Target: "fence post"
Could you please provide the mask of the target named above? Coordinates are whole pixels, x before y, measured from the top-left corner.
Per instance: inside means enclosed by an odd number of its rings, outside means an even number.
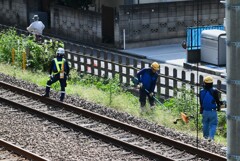
[[[182,81],[182,86],[185,86],[186,85],[185,80],[186,82],[186,72],[184,71],[182,71],[182,77],[181,75],[182,79],[181,77]]]
[[[25,70],[26,70],[26,52],[23,52],[22,55],[22,69]]]
[[[87,47],[83,46],[83,52],[84,62],[83,60],[84,69],[85,73],[88,73],[88,68],[87,70],[88,66],[86,54],[86,48]]]
[[[71,54],[67,51],[66,50],[67,59],[72,61],[70,61],[71,67],[74,67],[75,69],[74,63],[75,59],[74,61],[74,55]]]
[[[111,60],[112,74],[113,79],[114,78],[116,73],[115,68],[115,62],[114,64],[115,58],[115,56],[112,52],[111,54]]]
[[[177,96],[177,80],[175,79],[174,78],[177,78],[177,69],[174,68],[173,70],[173,87],[174,93],[173,91],[173,96]]]
[[[112,81],[110,79],[110,94],[109,105],[111,105],[112,101]]]
[[[120,79],[119,77],[120,83],[123,83],[123,79],[122,70],[122,64],[121,66],[122,62],[122,56],[119,55],[118,58],[119,74]]]
[[[14,65],[15,61],[15,50],[16,49],[12,48],[12,65]]]
[[[130,61],[128,57],[126,59],[126,84],[129,85],[130,85],[130,78],[131,80],[130,73],[130,67],[129,69]]]
[[[165,81],[165,95],[168,96],[169,96],[169,77],[168,79],[169,73],[169,68],[167,67],[165,67],[165,76],[166,74]]]
[[[160,98],[161,94],[161,86],[160,88],[161,84],[161,77],[159,75],[156,83],[157,87],[157,97]]]
[[[134,59],[133,62],[133,77],[135,77],[137,73],[137,69],[138,67],[137,66],[138,64],[136,59]]]
[[[104,64],[104,77],[107,78],[108,78],[108,61],[107,63],[108,57],[108,52],[107,54],[104,50],[104,61],[105,59]]]
[[[144,68],[145,66],[145,62],[143,61],[141,61],[141,65],[140,69]]]
[[[102,51],[98,50],[97,51],[97,61],[98,69],[97,67],[98,71],[98,77],[101,77],[101,60],[100,62],[101,53],[100,52]]]
[[[194,73],[191,73],[190,78],[190,82],[191,90],[194,90],[195,84],[195,78]]]
[[[219,80],[217,80],[217,89],[220,90],[221,90],[221,81]],[[220,92],[219,98],[221,99],[222,98],[222,94]]]
[[[91,61],[90,59],[91,65],[90,63],[91,69],[91,74],[94,75],[94,71],[95,65],[93,57],[93,48],[89,48],[90,50],[90,57]]]

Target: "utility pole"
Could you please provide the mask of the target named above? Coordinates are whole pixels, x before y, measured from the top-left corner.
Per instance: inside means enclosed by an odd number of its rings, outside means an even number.
[[[226,0],[225,2],[226,10],[225,8],[226,22],[227,44],[227,57],[226,55],[227,61],[226,65],[227,75],[227,131],[227,161],[235,161],[240,160],[240,0]]]

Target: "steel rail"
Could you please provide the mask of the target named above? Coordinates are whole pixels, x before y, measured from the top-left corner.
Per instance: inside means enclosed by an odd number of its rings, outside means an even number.
[[[75,129],[73,130],[78,131],[94,137],[109,143],[122,147],[131,151],[133,151],[138,154],[143,155],[149,158],[159,160],[170,161],[174,161],[173,159],[166,157],[157,153],[153,151],[147,150],[138,146],[133,145],[107,135],[97,132],[76,124],[59,118],[40,111],[27,107],[19,103],[14,102],[10,100],[0,97],[0,101],[3,102],[7,103],[7,104],[22,110],[23,111],[27,111],[27,112],[38,116],[39,117],[46,118],[64,126],[70,128]]]
[[[26,158],[30,160],[39,161],[50,161],[50,160],[35,154],[31,152],[21,148],[22,147],[19,147],[1,139],[0,140],[0,146],[5,148],[6,149],[10,151],[12,151],[17,154]]]
[[[108,117],[100,115],[96,113],[77,107],[76,106],[65,103],[51,99],[43,97],[40,95],[30,91],[10,85],[10,84],[0,81],[0,86],[6,89],[10,89],[11,90],[30,97],[37,99],[45,103],[56,106],[64,108],[66,110],[74,112],[82,115],[87,117],[91,117],[93,119],[100,121],[104,123],[111,124],[112,126],[119,127],[127,131],[129,131],[135,134],[137,134],[147,138],[150,138],[155,141],[161,142],[167,145],[172,146],[177,149],[185,150],[188,153],[196,155],[199,157],[206,158],[211,160],[222,161],[226,161],[226,157],[213,153],[211,153],[205,150],[197,148],[191,145],[185,144],[181,142],[173,140],[155,133],[133,126],[130,125]],[[149,152],[148,154],[145,154],[148,156]],[[121,142],[120,145],[122,144]]]

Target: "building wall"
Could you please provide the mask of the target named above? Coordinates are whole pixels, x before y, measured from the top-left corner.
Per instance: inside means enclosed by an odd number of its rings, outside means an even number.
[[[58,36],[64,37],[77,41],[83,41],[87,43],[94,42],[96,43],[101,42],[102,33],[101,26],[101,14],[100,14],[96,12],[79,10],[63,6],[53,6],[50,8],[51,18],[51,29],[54,34]]]
[[[115,44],[121,47],[123,43],[123,37],[122,32],[124,28],[126,32],[126,47],[129,48],[137,46],[143,46],[164,44],[175,43],[179,43],[185,39],[186,39],[186,29],[189,27],[200,26],[219,25],[223,25],[223,20],[225,16],[225,9],[224,5],[219,2],[219,0],[203,0],[197,8],[196,2],[191,1],[179,2],[162,3],[152,4],[128,5],[120,6],[119,13],[119,21],[117,22],[119,27],[119,40],[115,40]],[[197,14],[199,18],[197,23]],[[197,13],[197,9],[200,11]]]
[[[126,48],[164,44],[174,43],[178,43],[185,39],[186,39],[186,28],[195,26],[222,25],[225,14],[225,8],[223,4],[221,4],[219,0],[202,0],[199,7],[196,6],[196,1],[184,1],[176,2],[158,3],[129,5],[122,5],[115,7],[125,1],[118,0],[116,4],[109,0],[102,0],[101,3],[114,8],[117,8],[114,18],[114,45],[119,48],[123,48],[123,30],[125,30]],[[50,8],[50,20],[49,31],[55,35],[78,41],[81,41],[91,43],[102,43],[102,16],[100,12],[86,11],[79,10],[53,4]],[[40,1],[29,0],[28,6],[32,8],[27,11],[27,0],[2,0],[0,3],[0,23],[5,24],[10,24],[14,26],[19,26],[24,27],[28,26],[29,15],[36,10],[39,10],[38,3]],[[197,23],[197,14],[199,18]],[[200,12],[196,12],[198,8]]]
[[[16,26],[26,26],[27,24],[27,13],[26,0],[1,0],[0,3],[0,23],[5,24]]]

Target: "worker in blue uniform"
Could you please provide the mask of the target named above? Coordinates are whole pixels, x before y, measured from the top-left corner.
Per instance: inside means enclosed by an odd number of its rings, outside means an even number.
[[[213,86],[213,79],[211,76],[208,76],[204,77],[204,88],[200,90],[200,114],[202,114],[203,133],[203,137],[209,141],[215,140],[214,139],[214,137],[216,132],[218,121],[217,111],[219,111],[222,103],[219,98],[219,92]]]
[[[69,75],[69,67],[68,62],[64,59],[65,51],[63,48],[58,48],[56,54],[57,56],[51,62],[51,66],[49,72],[49,78],[50,78],[47,82],[46,88],[45,90],[45,94],[42,95],[45,97],[49,97],[50,89],[52,84],[58,81],[59,81],[61,86],[61,90],[60,101],[63,101],[65,97],[65,87],[67,86],[67,82],[66,82]]]
[[[156,62],[153,62],[149,68],[144,68],[140,70],[137,74],[137,78],[139,83],[138,85],[139,91],[139,95],[140,109],[142,113],[145,109],[146,101],[146,97],[148,97],[149,102],[151,110],[152,109],[154,109],[154,91],[158,77],[158,73],[157,72],[160,68],[160,64]]]

